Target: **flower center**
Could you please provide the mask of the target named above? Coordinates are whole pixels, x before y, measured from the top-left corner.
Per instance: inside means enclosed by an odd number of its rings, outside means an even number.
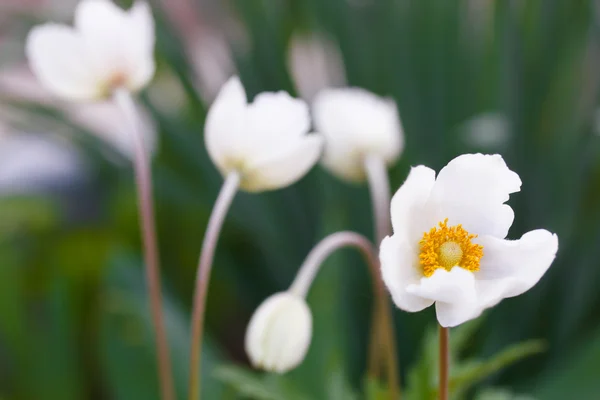
[[[420,242],[420,263],[423,269],[424,276],[429,277],[434,273],[436,269],[443,268],[449,271],[455,266],[459,266],[470,271],[479,271],[480,260],[483,256],[483,246],[472,243],[472,239],[476,238],[478,235],[471,234],[459,225],[448,227],[447,224],[448,218],[439,223],[439,227],[433,227],[429,232],[425,232]]]

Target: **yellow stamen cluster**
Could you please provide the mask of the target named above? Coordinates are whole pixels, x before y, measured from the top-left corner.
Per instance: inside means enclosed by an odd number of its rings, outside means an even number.
[[[447,227],[447,217],[444,221],[439,223],[439,227],[433,227],[429,232],[425,232],[420,242],[420,263],[423,269],[424,276],[429,277],[433,274],[436,269],[443,268],[449,271],[455,266],[459,266],[470,271],[479,271],[480,260],[483,255],[483,246],[470,242],[478,235],[471,234],[460,225]]]

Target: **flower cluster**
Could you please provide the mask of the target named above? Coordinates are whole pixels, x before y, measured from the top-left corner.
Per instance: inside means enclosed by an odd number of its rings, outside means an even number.
[[[380,245],[381,274],[394,303],[402,310],[416,312],[435,304],[438,322],[444,327],[452,327],[474,318],[503,299],[523,294],[540,280],[553,261],[558,247],[558,236],[542,229],[530,231],[517,240],[505,239],[515,217],[506,200],[522,186],[518,174],[510,170],[500,155],[465,154],[454,159],[438,173],[425,166],[414,167],[389,204],[393,229]],[[207,115],[204,137],[208,155],[224,177],[235,176],[221,204],[217,203],[205,239],[199,272],[198,316],[202,317],[207,281],[221,223],[236,188],[256,192],[283,188],[299,180],[319,161],[333,174],[347,181],[360,182],[367,178],[366,160],[376,158],[385,166],[394,165],[404,148],[404,135],[396,103],[359,88],[324,89],[316,95],[311,110],[305,102],[284,92],[260,93],[249,103],[240,78],[232,77],[222,88]],[[123,91],[133,93],[147,85],[154,74],[154,26],[148,4],[137,1],[129,11],[123,11],[107,0],[84,0],[77,9],[74,28],[53,24],[34,28],[28,37],[27,52],[32,69],[42,83],[56,95],[70,100],[96,100]],[[278,372],[288,371],[301,362],[309,347],[312,331],[311,313],[304,299],[306,288],[301,295],[291,290],[271,296],[258,308],[250,323],[246,338],[246,350],[254,366]]]

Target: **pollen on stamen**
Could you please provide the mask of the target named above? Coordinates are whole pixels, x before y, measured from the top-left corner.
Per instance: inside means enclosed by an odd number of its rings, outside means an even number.
[[[459,266],[470,271],[479,271],[480,260],[483,255],[483,246],[472,243],[472,239],[476,238],[478,235],[471,234],[460,225],[447,227],[447,217],[444,221],[439,223],[438,227],[433,227],[429,232],[425,232],[420,242],[420,263],[423,269],[424,276],[429,277],[434,273],[436,269],[443,268],[449,271],[455,266]]]

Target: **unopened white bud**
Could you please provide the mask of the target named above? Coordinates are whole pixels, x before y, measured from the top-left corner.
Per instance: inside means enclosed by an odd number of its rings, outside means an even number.
[[[288,292],[281,292],[273,295],[266,299],[258,308],[252,317],[246,333],[245,343],[246,351],[251,362],[254,366],[269,371],[283,373],[293,369],[303,361],[311,341],[312,331],[312,316],[308,306],[303,298]]]

